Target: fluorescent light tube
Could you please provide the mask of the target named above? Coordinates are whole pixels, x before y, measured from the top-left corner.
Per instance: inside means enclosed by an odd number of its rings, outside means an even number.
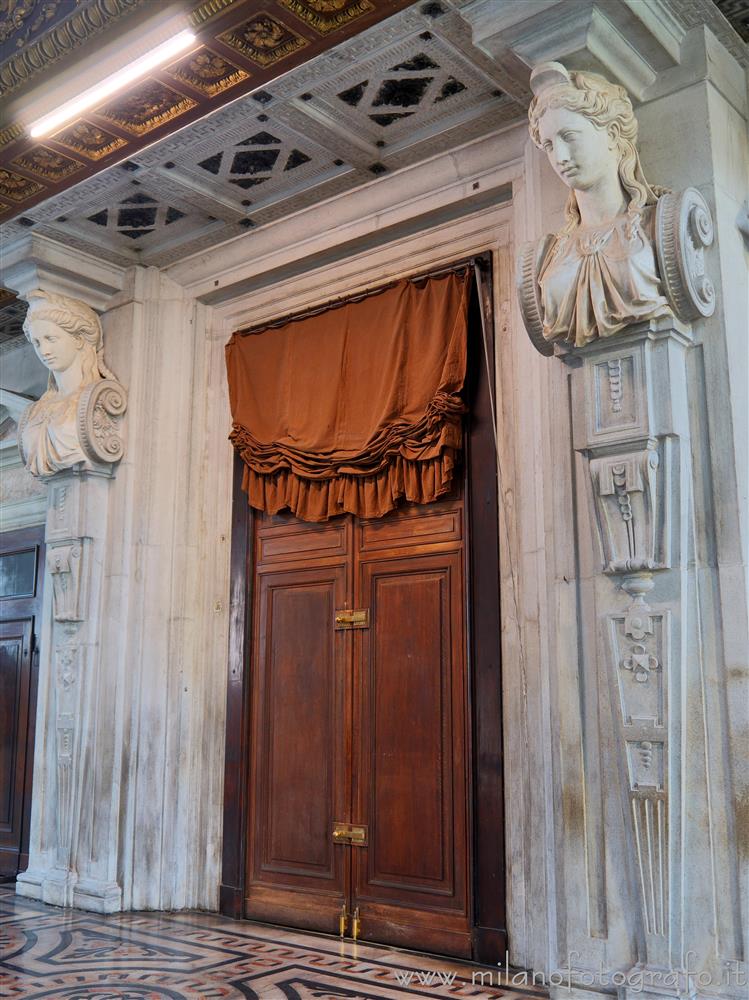
[[[191,30],[183,30],[173,37],[106,78],[98,84],[36,121],[29,129],[30,135],[35,138],[47,135],[69,120],[74,118],[130,84],[161,64],[169,60],[195,43],[197,39]]]

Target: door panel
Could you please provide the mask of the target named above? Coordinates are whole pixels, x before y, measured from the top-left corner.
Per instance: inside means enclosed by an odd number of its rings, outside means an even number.
[[[405,508],[382,519],[365,521],[346,516],[325,525],[304,524],[290,516],[256,516],[251,699],[250,806],[245,912],[246,916],[335,932],[343,904],[350,915],[359,906],[361,938],[470,957],[467,812],[468,772],[466,761],[467,686],[466,681],[462,499],[453,497],[435,504]],[[369,609],[369,627],[343,631],[333,628],[336,610]],[[332,841],[335,822],[367,826],[367,846]]]
[[[468,867],[466,817],[465,705],[466,689],[463,625],[462,553],[448,552],[361,563],[361,604],[371,607],[371,629],[361,635],[361,711],[360,738],[354,771],[356,794],[354,814],[369,827],[369,846],[353,851],[353,905],[361,907],[362,937],[418,947],[434,946],[429,937],[436,930],[440,935],[439,950],[471,955],[467,898]]]
[[[333,822],[348,818],[349,753],[346,739],[350,685],[347,667],[347,636],[333,629],[336,608],[345,604],[346,566],[342,565],[313,569],[261,570],[257,587],[255,668],[253,682],[251,836],[247,913],[269,919],[274,906],[285,912],[289,907],[304,913],[304,925],[334,930],[349,879],[344,860],[332,842]]]
[[[33,618],[26,618],[13,621],[0,621],[0,874],[15,874],[18,869],[23,815],[26,747],[31,678],[32,635]]]

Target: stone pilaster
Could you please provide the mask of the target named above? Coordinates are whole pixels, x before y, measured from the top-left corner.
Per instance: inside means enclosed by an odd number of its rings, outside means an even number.
[[[51,613],[41,651],[39,711],[37,721],[41,757],[36,768],[29,869],[17,877],[17,893],[61,906],[75,905],[105,913],[120,909],[121,891],[113,871],[111,877],[92,876],[87,867],[100,856],[103,846],[97,839],[107,841],[112,831],[101,825],[92,830],[93,754],[109,752],[96,737],[100,726],[99,715],[116,695],[105,665],[98,656],[104,624],[100,613],[105,564],[111,470],[79,471],[73,469],[53,475],[48,482],[48,506],[45,535],[47,580],[52,590]]]
[[[638,961],[627,973],[619,997],[689,997],[696,994],[690,973],[697,972],[701,945],[688,939],[687,911],[699,880],[709,878],[694,830],[707,828],[704,731],[699,723],[702,710],[703,658],[699,634],[699,596],[695,569],[693,472],[687,384],[687,357],[693,345],[691,329],[668,317],[631,327],[627,332],[562,356],[572,368],[573,446],[586,468],[590,523],[600,561],[600,574],[595,587],[595,606],[582,609],[598,618],[598,660],[608,680],[609,706],[614,729],[615,765],[628,851],[626,861],[635,904],[635,933]],[[715,931],[706,912],[703,937],[710,939]]]
[[[47,490],[45,600],[41,633],[34,775],[28,869],[18,876],[16,890],[20,895],[63,906],[72,905],[107,913],[121,908],[122,891],[117,881],[118,795],[122,750],[113,726],[109,724],[118,695],[117,676],[101,652],[105,645],[107,576],[111,572],[108,539],[116,463],[122,459],[121,418],[127,406],[124,388],[111,378],[101,378],[82,389],[76,415],[76,430],[85,461],[39,479]],[[8,249],[4,259],[4,283],[25,298],[37,290],[78,300],[100,312],[122,285],[122,269],[67,250],[33,234]]]

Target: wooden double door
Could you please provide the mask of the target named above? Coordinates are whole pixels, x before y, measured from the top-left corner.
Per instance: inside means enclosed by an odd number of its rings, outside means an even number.
[[[255,516],[250,700],[249,797],[244,912],[247,917],[453,955],[471,956],[468,725],[465,606],[465,517],[461,496],[432,504],[410,507],[373,521],[344,516],[322,525],[303,523],[290,516]]]
[[[0,879],[11,879],[28,865],[29,823],[30,819],[38,666],[38,644],[44,562],[44,527],[0,533]]]

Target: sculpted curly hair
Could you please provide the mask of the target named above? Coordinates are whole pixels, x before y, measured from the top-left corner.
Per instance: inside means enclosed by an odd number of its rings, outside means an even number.
[[[624,88],[608,81],[598,74],[586,72],[569,72],[560,64],[546,64],[535,71],[531,82],[536,77],[541,85],[535,88],[536,94],[529,107],[529,132],[535,144],[542,149],[539,131],[540,119],[549,108],[562,108],[585,116],[598,128],[606,130],[614,139],[619,156],[618,172],[621,184],[629,199],[628,212],[637,214],[647,205],[655,204],[663,189],[652,187],[645,178],[637,149],[638,126],[629,96]],[[571,190],[565,210],[566,232],[580,224],[580,215],[575,194]]]
[[[103,341],[101,323],[96,313],[83,302],[66,296],[34,289],[27,297],[29,308],[23,323],[23,330],[27,339],[31,339],[34,320],[44,319],[52,322],[71,336],[81,341],[83,346],[88,346],[82,367],[85,382],[95,381],[99,378],[110,379],[115,378],[103,361]],[[48,391],[57,389],[54,378],[50,372]]]

